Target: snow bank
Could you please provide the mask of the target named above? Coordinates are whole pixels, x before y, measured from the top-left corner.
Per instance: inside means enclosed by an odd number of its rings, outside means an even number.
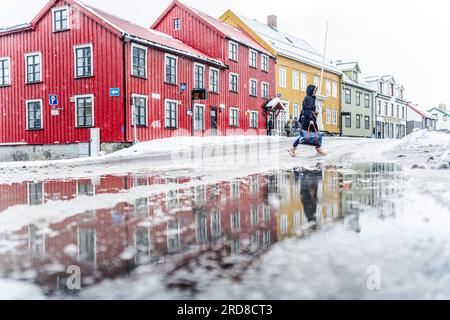
[[[19,281],[0,278],[0,300],[41,300],[45,299],[45,297],[37,286],[24,282]]]

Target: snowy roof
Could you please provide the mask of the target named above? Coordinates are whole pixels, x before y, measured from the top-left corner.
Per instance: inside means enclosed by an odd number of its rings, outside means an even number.
[[[425,109],[418,105],[410,103],[407,104],[407,105],[410,109],[423,117],[423,118],[436,119],[436,117],[428,111],[425,110]]]
[[[336,64],[340,69],[344,71],[353,70],[356,68],[359,70],[359,66],[357,62],[338,62],[337,60]]]
[[[224,66],[224,62],[211,57],[200,51],[166,34],[147,28],[138,25],[134,23],[115,16],[104,11],[93,7],[78,0],[64,0],[70,5],[77,5],[81,11],[96,20],[111,31],[127,36],[137,41],[140,41],[150,46],[157,47],[163,50],[170,51],[222,66]],[[15,32],[19,32],[31,28],[35,28],[36,23],[54,6],[57,0],[53,0],[48,3],[44,9],[34,18],[32,22],[5,29],[0,29],[0,35]]]
[[[321,68],[322,64],[323,56],[308,43],[305,40],[272,28],[267,25],[256,20],[251,19],[241,15],[237,15],[241,20],[257,34],[280,55],[308,64],[316,67]],[[335,65],[333,61],[329,59],[325,59],[325,63],[324,70],[338,74],[342,74],[339,68]]]
[[[450,112],[443,110],[437,107],[433,107],[433,108],[426,110],[431,113],[433,111],[437,111],[445,115],[450,116]]]
[[[348,84],[365,89],[371,91],[375,91],[368,83],[364,81],[363,77],[358,77],[358,82],[355,81],[351,79],[344,73],[343,76],[343,81]]]
[[[184,4],[182,4],[191,10],[192,11],[200,16],[207,22],[213,26],[229,38],[235,41],[257,50],[266,54],[271,55],[264,47],[241,31],[226,23],[205,13]],[[181,4],[179,1],[176,1],[180,4]]]
[[[395,79],[393,75],[384,75],[380,76],[365,76],[366,81],[381,81],[385,82],[391,80],[393,80],[395,83]]]

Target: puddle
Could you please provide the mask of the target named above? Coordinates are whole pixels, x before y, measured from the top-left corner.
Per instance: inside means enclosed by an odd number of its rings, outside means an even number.
[[[82,288],[95,287],[101,280],[131,277],[143,272],[146,278],[157,276],[162,279],[164,290],[181,290],[189,297],[194,297],[199,292],[198,277],[211,276],[230,279],[239,282],[247,270],[256,268],[259,260],[277,244],[291,238],[306,237],[315,233],[325,232],[337,224],[348,226],[348,232],[357,233],[361,231],[360,216],[370,210],[382,218],[395,216],[398,204],[395,200],[405,181],[399,168],[391,164],[369,164],[343,169],[326,168],[322,170],[308,171],[299,169],[258,174],[234,180],[211,184],[201,184],[201,178],[150,176],[104,176],[93,179],[63,180],[51,180],[0,185],[0,217],[8,215],[8,222],[17,220],[16,224],[0,225],[0,277],[35,282],[47,296],[76,294],[78,290],[68,285],[75,270],[80,267]],[[108,208],[100,207],[98,199],[115,204]],[[95,209],[76,211],[76,207],[94,207]],[[53,210],[50,218],[45,218],[46,209]],[[165,192],[159,192],[148,192],[159,188]],[[201,275],[191,276],[200,270]]]

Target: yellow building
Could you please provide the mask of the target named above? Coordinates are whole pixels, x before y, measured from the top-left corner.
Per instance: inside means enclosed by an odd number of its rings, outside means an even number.
[[[275,122],[275,130],[281,135],[284,130],[284,123],[288,120],[298,118],[301,111],[302,101],[306,94],[307,85],[314,84],[319,87],[320,82],[322,62],[322,55],[302,39],[277,30],[277,16],[269,16],[267,25],[234,13],[228,9],[219,19],[246,33],[277,57],[276,72],[277,93],[285,107],[285,111],[278,116]],[[320,94],[325,97],[322,109],[322,117],[318,119],[319,129],[335,134],[340,134],[340,89],[342,72],[330,61],[326,59],[324,67],[324,76]]]

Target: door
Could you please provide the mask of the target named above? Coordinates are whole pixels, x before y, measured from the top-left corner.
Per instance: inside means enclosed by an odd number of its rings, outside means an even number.
[[[210,111],[210,118],[211,134],[212,136],[216,136],[217,134],[217,108],[211,108]]]
[[[98,156],[100,151],[100,129],[98,128],[91,128],[90,131],[90,155],[91,157],[96,156]]]
[[[276,117],[276,135],[279,136],[283,136],[285,133],[284,126],[287,121],[287,113],[283,111],[280,111],[278,115]]]

